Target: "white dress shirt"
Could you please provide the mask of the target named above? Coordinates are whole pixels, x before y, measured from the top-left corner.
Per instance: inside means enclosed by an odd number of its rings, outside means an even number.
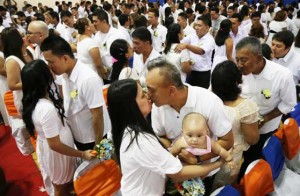
[[[152,39],[152,45],[155,49],[156,51],[161,52],[163,51],[164,47],[165,39],[166,41],[167,28],[159,24],[156,28],[153,29],[151,24],[148,28],[149,32],[150,31]]]
[[[114,27],[110,26],[108,33],[97,32],[94,38],[98,43],[102,60],[102,63],[107,67],[111,67],[113,63],[112,60],[112,58],[110,54],[110,47],[113,41],[114,41],[117,39],[126,39],[125,36],[116,29]]]
[[[267,114],[276,108],[277,108],[284,114],[290,113],[296,104],[296,90],[292,76],[292,73],[286,68],[274,62],[266,60],[265,66],[261,73],[257,75],[249,74],[243,77],[242,92],[242,96],[256,102],[259,108],[259,114],[263,115]],[[280,115],[265,123],[259,130],[261,134],[265,134],[275,130],[278,128],[282,115]],[[264,90],[269,90],[271,93],[271,97],[267,99],[262,92]]]
[[[200,47],[201,49],[205,51],[205,53],[201,55],[197,54],[194,53],[190,51],[190,57],[194,64],[192,69],[195,71],[207,71],[211,70],[212,64],[211,57],[212,59],[212,51],[214,50],[215,46],[215,41],[211,34],[209,32],[202,37],[200,38],[195,34],[191,34],[184,38],[181,42],[190,44],[194,46]]]
[[[289,69],[293,75],[293,80],[294,78],[295,85],[297,85],[300,78],[300,55],[294,50],[294,46],[292,46],[290,50],[283,58],[278,58],[280,59],[275,58],[274,57],[273,62],[275,62]]]
[[[162,55],[161,54],[157,52],[153,47],[152,50],[149,56],[144,63],[143,56],[144,55],[140,54],[134,53],[133,67],[137,72],[140,77],[140,81],[142,85],[144,85],[146,84],[147,64],[149,61],[158,57]]]

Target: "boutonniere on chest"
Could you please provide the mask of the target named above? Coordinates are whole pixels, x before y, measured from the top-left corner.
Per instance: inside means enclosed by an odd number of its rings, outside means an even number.
[[[74,91],[73,89],[70,93],[70,97],[73,99],[77,99],[76,98],[78,95],[78,91],[76,88]]]
[[[157,30],[154,30],[154,36],[157,37],[158,35],[158,34]]]
[[[106,42],[105,43],[104,42],[102,46],[105,50],[107,47],[107,46]]]
[[[271,98],[271,93],[270,89],[262,89],[261,94],[267,99]]]

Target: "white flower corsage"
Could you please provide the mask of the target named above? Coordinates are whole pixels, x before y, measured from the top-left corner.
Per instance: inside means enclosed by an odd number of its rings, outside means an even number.
[[[78,95],[78,93],[77,88],[76,90],[72,90],[70,93],[70,97],[73,99],[75,99]]]
[[[267,99],[271,98],[271,91],[268,89],[264,89],[261,91],[261,95],[262,93],[266,99]]]

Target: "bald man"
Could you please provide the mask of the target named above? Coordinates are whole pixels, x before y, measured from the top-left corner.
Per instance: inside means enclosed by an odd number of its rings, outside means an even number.
[[[31,44],[37,44],[35,48],[35,55],[36,55],[34,59],[40,59],[45,60],[40,49],[40,46],[44,39],[48,37],[49,33],[49,31],[48,27],[46,23],[42,21],[32,21],[29,25],[28,27],[27,34],[28,39]]]

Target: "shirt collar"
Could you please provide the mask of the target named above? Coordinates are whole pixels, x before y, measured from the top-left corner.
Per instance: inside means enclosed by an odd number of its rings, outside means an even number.
[[[263,69],[260,74],[257,75],[260,77],[262,77],[268,80],[271,80],[272,78],[272,65],[270,65],[272,62],[264,58],[265,62],[265,65]]]
[[[286,63],[290,58],[291,57],[293,52],[291,46],[288,52],[283,58],[280,58],[277,60],[281,59]]]
[[[80,67],[78,64],[78,61],[77,61],[69,77],[69,80],[75,83],[76,79],[77,80],[80,70],[79,66]]]

